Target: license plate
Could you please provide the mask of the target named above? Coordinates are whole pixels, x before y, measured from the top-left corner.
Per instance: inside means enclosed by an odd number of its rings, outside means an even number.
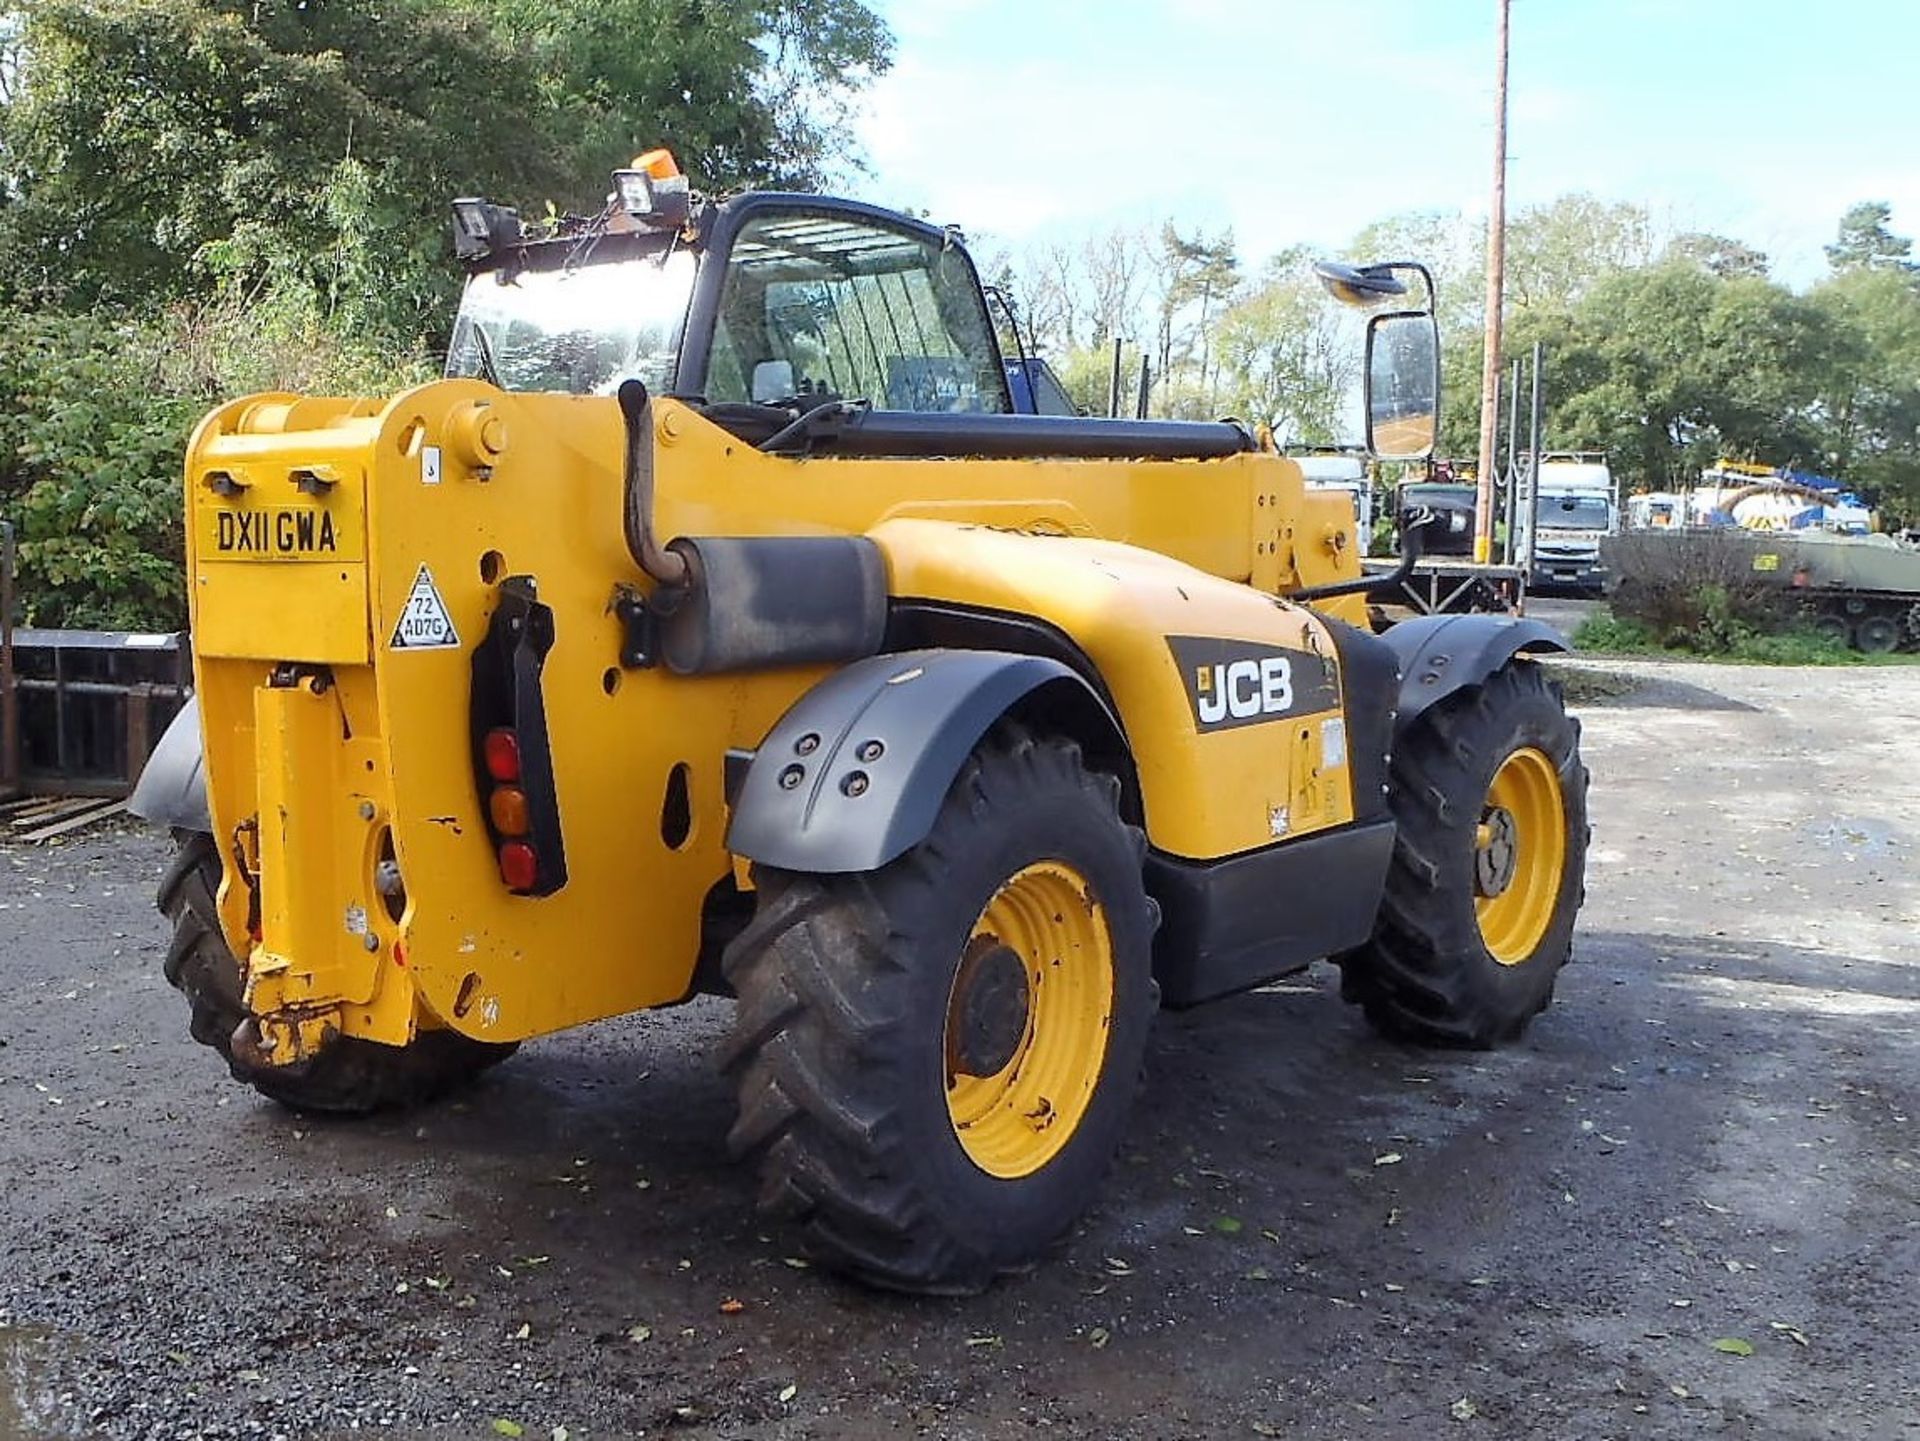
[[[202,560],[282,560],[331,562],[361,559],[361,544],[357,526],[324,505],[239,508],[202,506],[199,553]]]

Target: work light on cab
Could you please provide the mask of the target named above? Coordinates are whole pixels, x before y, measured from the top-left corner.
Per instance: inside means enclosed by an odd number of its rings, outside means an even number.
[[[690,193],[688,183],[671,154],[666,149],[655,149],[636,157],[631,166],[614,171],[615,201],[627,215],[652,228],[676,229],[685,223],[690,210]]]

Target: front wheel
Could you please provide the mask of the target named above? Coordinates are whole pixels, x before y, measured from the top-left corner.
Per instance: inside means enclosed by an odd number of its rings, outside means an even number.
[[[740,1115],[731,1137],[736,1153],[758,1160],[764,1209],[802,1225],[810,1249],[824,1262],[874,1284],[918,1292],[970,1292],[1029,1262],[1087,1206],[1125,1126],[1157,997],[1149,956],[1156,914],[1141,885],[1142,833],[1122,822],[1114,778],[1087,771],[1072,743],[1007,730],[981,746],[956,780],[927,839],[879,871],[858,875],[808,875],[756,868],[757,915],[726,952],[724,969],[740,1000],[725,1058],[739,1085]]]
[[[1487,1047],[1515,1037],[1550,1001],[1558,974],[1569,956],[1575,920],[1584,896],[1584,866],[1588,840],[1587,773],[1578,753],[1579,724],[1566,713],[1559,690],[1534,662],[1515,659],[1480,684],[1454,694],[1415,718],[1393,745],[1388,798],[1398,829],[1379,917],[1369,944],[1341,958],[1344,995],[1359,1002],[1375,1028],[1398,1038],[1455,1046]]]

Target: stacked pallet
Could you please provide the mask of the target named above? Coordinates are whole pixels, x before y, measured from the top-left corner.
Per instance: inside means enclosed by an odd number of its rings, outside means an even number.
[[[126,800],[53,796],[27,796],[0,803],[0,834],[8,839],[29,843],[42,843],[77,831],[125,811]]]

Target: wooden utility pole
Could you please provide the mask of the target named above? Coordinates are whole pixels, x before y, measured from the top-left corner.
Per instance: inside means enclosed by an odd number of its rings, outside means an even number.
[[[1483,564],[1491,560],[1500,379],[1505,235],[1505,188],[1510,0],[1497,0],[1497,58],[1495,84],[1494,167],[1488,231],[1481,409],[1477,469],[1477,491],[1474,560]]]

